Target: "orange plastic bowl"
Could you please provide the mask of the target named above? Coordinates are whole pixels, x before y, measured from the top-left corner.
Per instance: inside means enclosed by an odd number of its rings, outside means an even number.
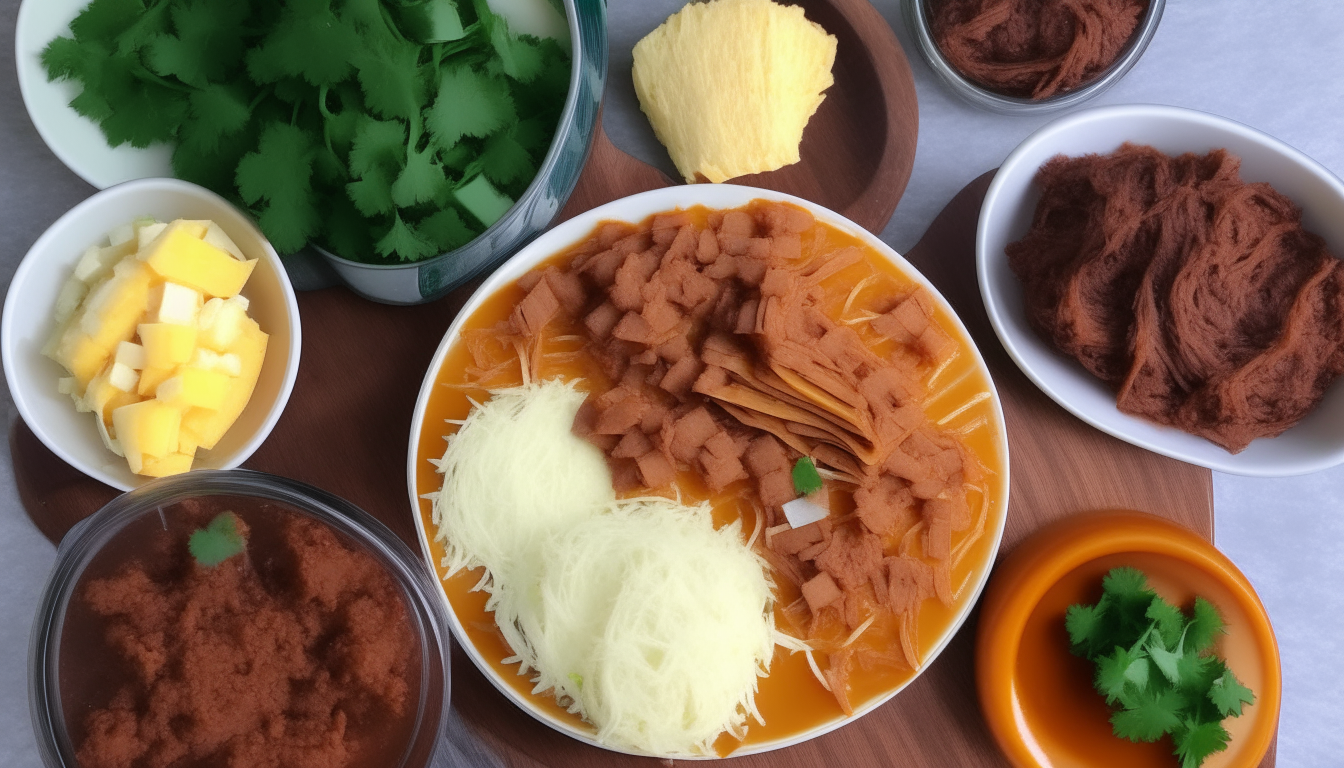
[[[1280,661],[1276,641],[1265,609],[1245,576],[1214,546],[1187,529],[1152,515],[1126,510],[1077,514],[1048,526],[1017,547],[998,568],[988,588],[979,625],[976,656],[979,699],[990,730],[1009,760],[1020,768],[1097,768],[1104,766],[1171,768],[1179,764],[1169,739],[1139,745],[1113,736],[1109,719],[1111,709],[1092,687],[1093,664],[1071,654],[1063,619],[1068,605],[1099,600],[1103,575],[1113,567],[1127,565],[1143,570],[1155,592],[1188,610],[1197,595],[1210,600],[1221,612],[1228,629],[1214,647],[1241,681],[1255,692],[1257,702],[1223,723],[1232,737],[1227,749],[1207,759],[1201,768],[1248,768],[1259,765],[1276,733],[1281,697]]]

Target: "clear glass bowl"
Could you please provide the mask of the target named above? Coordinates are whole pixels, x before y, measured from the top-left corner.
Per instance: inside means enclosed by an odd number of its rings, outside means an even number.
[[[1080,104],[1102,93],[1124,77],[1142,56],[1156,31],[1165,7],[1165,0],[1148,0],[1148,7],[1126,46],[1114,62],[1095,79],[1076,89],[1040,100],[1002,95],[965,77],[945,59],[932,35],[927,10],[931,0],[903,0],[902,8],[905,21],[922,57],[946,87],[959,97],[975,106],[1002,114],[1043,114],[1063,110]]]
[[[470,242],[457,249],[423,261],[393,265],[374,265],[349,260],[312,245],[350,288],[366,298],[383,303],[400,305],[417,304],[437,299],[481,273],[496,266],[543,231],[568,200],[585,165],[598,116],[607,70],[606,0],[562,0],[570,30],[572,50],[569,91],[550,147],[530,185],[503,217]]]
[[[378,520],[346,501],[303,483],[249,470],[199,470],[153,482],[120,496],[70,530],[61,541],[54,566],[41,598],[30,641],[29,698],[39,752],[47,768],[76,768],[78,764],[61,702],[60,655],[64,625],[72,597],[85,572],[109,543],[119,540],[118,534],[150,515],[160,519],[170,505],[188,499],[209,496],[245,497],[286,506],[288,511],[323,523],[348,542],[353,542],[387,570],[402,593],[412,634],[418,641],[420,658],[418,699],[412,692],[413,711],[408,742],[400,758],[388,754],[386,768],[418,768],[443,764],[451,748],[442,740],[449,718],[449,622],[439,586],[420,557]]]

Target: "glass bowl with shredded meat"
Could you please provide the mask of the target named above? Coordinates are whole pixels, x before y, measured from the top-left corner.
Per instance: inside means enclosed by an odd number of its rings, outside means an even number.
[[[407,545],[376,519],[342,499],[296,481],[246,470],[201,471],[155,481],[117,498],[72,529],[63,540],[38,608],[30,650],[30,706],[40,754],[48,767],[131,768],[233,765],[342,768],[423,768],[445,758],[449,695],[448,621],[431,574]]]
[[[904,18],[924,60],[951,91],[969,103],[991,111],[1008,114],[1046,113],[1073,107],[1105,91],[1126,75],[1142,56],[1158,27],[1166,0],[903,0]]]

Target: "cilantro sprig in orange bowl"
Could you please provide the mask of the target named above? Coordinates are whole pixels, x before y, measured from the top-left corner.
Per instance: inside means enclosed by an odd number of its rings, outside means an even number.
[[[483,0],[433,0],[412,4],[373,0],[296,2],[155,0],[136,10],[112,0],[28,0],[21,5],[16,31],[16,61],[24,102],[42,138],[68,167],[99,188],[135,178],[175,175],[214,190],[250,212],[282,254],[313,247],[357,293],[381,302],[407,304],[432,300],[502,260],[548,225],[575,187],[592,136],[606,71],[605,5],[599,0],[543,0],[531,15],[504,17]],[[531,17],[548,16],[553,37]]]
[[[1231,736],[1226,749],[1208,756],[1200,768],[1250,768],[1259,764],[1277,731],[1281,694],[1281,676],[1277,644],[1266,611],[1246,577],[1211,544],[1189,530],[1152,515],[1124,510],[1076,514],[1050,525],[1019,545],[998,567],[986,593],[977,636],[976,673],[981,706],[991,732],[1010,762],[1019,768],[1094,768],[1121,765],[1131,768],[1175,768],[1181,764],[1168,737],[1151,743],[1135,743],[1113,735],[1110,707],[1093,686],[1096,669],[1090,661],[1072,654],[1064,617],[1070,605],[1097,603],[1105,574],[1122,565],[1140,570],[1160,597],[1188,612],[1198,596],[1215,606],[1226,626],[1212,649],[1254,694],[1255,702],[1222,723]]]

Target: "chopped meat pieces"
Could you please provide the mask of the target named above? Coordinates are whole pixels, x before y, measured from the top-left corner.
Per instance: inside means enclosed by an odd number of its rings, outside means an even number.
[[[759,478],[779,470],[790,471],[792,466],[787,450],[779,440],[768,434],[763,434],[753,439],[744,453],[744,457],[747,467],[752,475]]]
[[[637,458],[636,461],[643,484],[647,487],[656,489],[669,485],[675,477],[675,468],[660,451],[651,451]]]
[[[594,429],[597,434],[620,435],[639,424],[644,414],[650,406],[648,401],[637,395],[632,395],[615,403],[598,414]]]
[[[549,283],[543,281],[538,283],[516,307],[512,316],[512,322],[517,333],[525,337],[534,337],[559,311],[560,303],[551,289]]]
[[[814,614],[824,608],[835,604],[843,599],[844,594],[830,575],[826,573],[820,573],[802,585],[801,589],[803,597]]]
[[[901,614],[914,610],[922,601],[934,593],[933,570],[923,561],[906,556],[884,558],[883,563],[887,570],[888,582],[888,605],[894,613]]]
[[[606,339],[612,332],[621,318],[623,313],[612,304],[607,302],[600,305],[587,316],[584,321],[585,326],[593,336],[599,339]]]
[[[869,580],[871,574],[880,568],[883,555],[882,543],[880,538],[870,533],[862,533],[848,527],[837,530],[826,550],[816,557],[815,564],[821,570],[832,575],[846,590],[857,589]]]
[[[678,460],[689,463],[694,460],[708,439],[719,431],[719,427],[706,408],[701,407],[693,410],[678,419],[674,425],[674,434],[671,445],[671,452]]]
[[[822,524],[829,521],[819,521],[797,528],[793,528],[774,534],[770,541],[770,547],[775,551],[785,555],[794,555],[810,545],[820,542],[828,536]]]

